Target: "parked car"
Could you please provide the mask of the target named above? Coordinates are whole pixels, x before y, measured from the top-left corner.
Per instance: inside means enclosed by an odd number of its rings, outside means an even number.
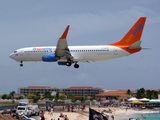
[[[25,106],[29,108],[32,112],[32,115],[39,115],[40,111],[39,107],[38,106],[38,105],[31,103],[33,104],[29,103],[28,103],[24,101],[23,102],[19,102],[18,106]]]

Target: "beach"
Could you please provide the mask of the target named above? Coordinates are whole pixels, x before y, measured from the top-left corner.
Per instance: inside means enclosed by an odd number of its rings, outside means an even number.
[[[159,113],[159,111],[145,110],[136,110],[128,109],[126,112],[126,109],[122,108],[112,107],[108,108],[104,108],[90,107],[95,110],[96,110],[96,111],[101,113],[103,111],[107,111],[102,113],[104,113],[104,115],[109,115],[109,120],[111,120],[111,115],[114,115],[114,120],[129,120],[130,116],[136,115],[137,114],[141,115],[142,114],[151,113],[149,114],[155,113]],[[63,113],[63,115],[67,115],[69,119],[70,120],[89,120],[89,108],[87,108],[83,111],[79,110],[75,110],[75,112],[54,112],[52,117],[48,112],[45,112],[45,118],[47,118],[47,120],[55,119],[56,120],[59,118],[60,113]],[[108,113],[109,109],[111,110],[110,113]]]

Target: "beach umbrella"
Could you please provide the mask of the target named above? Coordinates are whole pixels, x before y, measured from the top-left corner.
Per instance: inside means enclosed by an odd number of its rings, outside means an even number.
[[[146,102],[150,100],[151,99],[143,98],[141,99],[139,99],[139,101],[143,101]]]
[[[158,99],[153,99],[149,100],[149,102],[160,102],[160,100]]]
[[[129,99],[127,100],[129,101],[137,101],[138,99],[133,97]]]
[[[144,102],[136,101],[134,101],[129,103],[133,104],[144,104]]]

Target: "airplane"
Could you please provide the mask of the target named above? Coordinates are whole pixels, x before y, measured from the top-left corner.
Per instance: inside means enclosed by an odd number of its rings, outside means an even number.
[[[15,60],[20,62],[20,66],[22,67],[23,65],[23,61],[36,61],[53,62],[57,62],[59,66],[60,65],[62,65],[71,66],[73,63],[75,68],[79,68],[79,64],[76,63],[80,62],[99,61],[107,60],[112,59],[118,58],[123,56],[127,56],[140,51],[142,49],[141,44],[141,37],[145,23],[146,19],[146,17],[140,17],[139,19],[127,33],[120,41],[112,43],[107,45],[87,46],[68,46],[67,41],[67,36],[70,25],[68,25],[61,37],[59,39],[56,46],[52,46],[34,47],[28,47],[19,49],[10,54],[9,57]]]

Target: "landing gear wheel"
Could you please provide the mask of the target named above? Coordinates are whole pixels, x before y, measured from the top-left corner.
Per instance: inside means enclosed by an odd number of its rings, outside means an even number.
[[[71,62],[66,62],[66,66],[71,66]]]
[[[21,67],[23,67],[23,64],[20,64]]]
[[[23,67],[23,62],[22,60],[20,66]]]
[[[79,65],[77,63],[73,66],[76,68],[79,68]]]

